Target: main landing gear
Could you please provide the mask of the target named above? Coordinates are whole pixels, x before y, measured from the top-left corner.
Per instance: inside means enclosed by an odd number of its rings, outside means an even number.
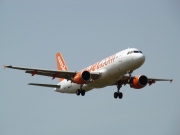
[[[80,89],[77,89],[76,93],[78,97],[81,93],[81,96],[84,96],[85,94],[85,90],[82,89],[83,84],[82,86],[81,84]]]
[[[117,92],[114,93],[114,97],[116,100],[119,96],[119,99],[122,99],[123,95],[122,91],[121,93],[120,90],[121,86],[122,88],[122,84],[120,80],[117,84]]]
[[[123,98],[123,94],[124,93],[120,92],[120,89],[124,83],[125,86],[127,83],[130,84],[131,84],[132,80],[131,75],[133,72],[133,70],[130,70],[126,72],[129,74],[129,78],[126,83],[125,83],[121,81],[118,81],[116,85],[117,85],[117,92],[114,93],[114,98],[117,99],[117,98],[122,99]]]
[[[83,97],[85,94],[85,90],[81,89],[78,89],[76,92],[76,93],[79,97],[80,93]]]

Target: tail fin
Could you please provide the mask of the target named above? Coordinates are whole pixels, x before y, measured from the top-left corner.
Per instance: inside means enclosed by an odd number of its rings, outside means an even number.
[[[62,53],[58,53],[56,54],[56,58],[57,66],[58,70],[61,70],[68,71],[68,68],[61,54]],[[60,82],[65,78],[59,78],[59,82]]]

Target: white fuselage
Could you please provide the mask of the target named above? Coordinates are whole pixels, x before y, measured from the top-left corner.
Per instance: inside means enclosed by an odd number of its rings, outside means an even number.
[[[145,57],[142,53],[142,52],[137,49],[133,48],[130,48],[117,53],[99,62],[95,63],[95,64],[84,69],[82,70],[87,70],[90,72],[99,72],[100,74],[100,76],[95,80],[90,81],[86,84],[85,84],[81,87],[86,91],[92,90],[94,88],[100,88],[111,85],[115,83],[121,79],[123,75],[124,75],[130,70],[134,71],[135,70],[140,67],[144,63],[145,59]],[[72,83],[69,79],[69,81],[65,79],[63,81],[58,84],[59,86],[60,84],[60,89],[55,88],[55,91],[65,93],[76,93],[77,89],[80,89],[80,84]]]

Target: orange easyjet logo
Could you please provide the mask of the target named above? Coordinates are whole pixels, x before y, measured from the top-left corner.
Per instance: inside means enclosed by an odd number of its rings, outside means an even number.
[[[63,69],[61,70],[66,70],[65,64],[63,63],[60,57],[61,56],[58,56],[58,60],[61,68]]]
[[[92,72],[90,71],[95,71],[101,68],[114,62],[114,61],[116,54],[113,55],[101,61],[94,64],[95,65],[90,66],[85,69],[86,70]]]

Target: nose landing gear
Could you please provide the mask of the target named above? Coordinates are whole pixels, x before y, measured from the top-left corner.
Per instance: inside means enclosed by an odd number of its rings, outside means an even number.
[[[130,84],[132,80],[131,75],[132,77],[133,70],[130,70],[126,72],[129,74],[129,78],[127,82]]]

